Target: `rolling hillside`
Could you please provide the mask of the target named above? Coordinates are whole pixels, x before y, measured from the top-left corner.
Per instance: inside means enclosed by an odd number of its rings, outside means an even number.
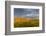
[[[14,17],[14,27],[38,27],[39,25],[39,19],[35,19],[27,18],[18,18]]]

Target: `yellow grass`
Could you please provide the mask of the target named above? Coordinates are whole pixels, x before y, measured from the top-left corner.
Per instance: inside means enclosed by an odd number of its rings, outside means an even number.
[[[38,27],[39,25],[39,19],[35,19],[27,18],[18,18],[14,17],[14,27]]]

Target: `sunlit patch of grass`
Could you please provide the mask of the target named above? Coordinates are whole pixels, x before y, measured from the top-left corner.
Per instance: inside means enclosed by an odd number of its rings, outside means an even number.
[[[14,21],[14,28],[17,27],[38,27],[39,25],[39,19],[31,19],[33,20],[29,20],[27,23],[27,21],[23,22],[18,22]]]

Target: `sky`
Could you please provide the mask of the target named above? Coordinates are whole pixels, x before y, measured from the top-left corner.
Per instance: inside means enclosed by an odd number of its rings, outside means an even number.
[[[35,18],[33,17],[39,17],[39,9],[35,9],[27,8],[14,8],[14,16],[16,17],[20,17],[25,18],[23,17],[28,18],[33,18],[31,17]]]

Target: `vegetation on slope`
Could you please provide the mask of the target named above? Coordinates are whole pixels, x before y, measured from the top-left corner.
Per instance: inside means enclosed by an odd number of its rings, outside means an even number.
[[[14,22],[14,27],[38,27],[39,25],[39,19],[34,19],[30,20],[22,19],[16,19],[15,17]],[[25,21],[24,22],[24,20],[25,20]],[[18,22],[17,23],[17,21],[18,21]]]

